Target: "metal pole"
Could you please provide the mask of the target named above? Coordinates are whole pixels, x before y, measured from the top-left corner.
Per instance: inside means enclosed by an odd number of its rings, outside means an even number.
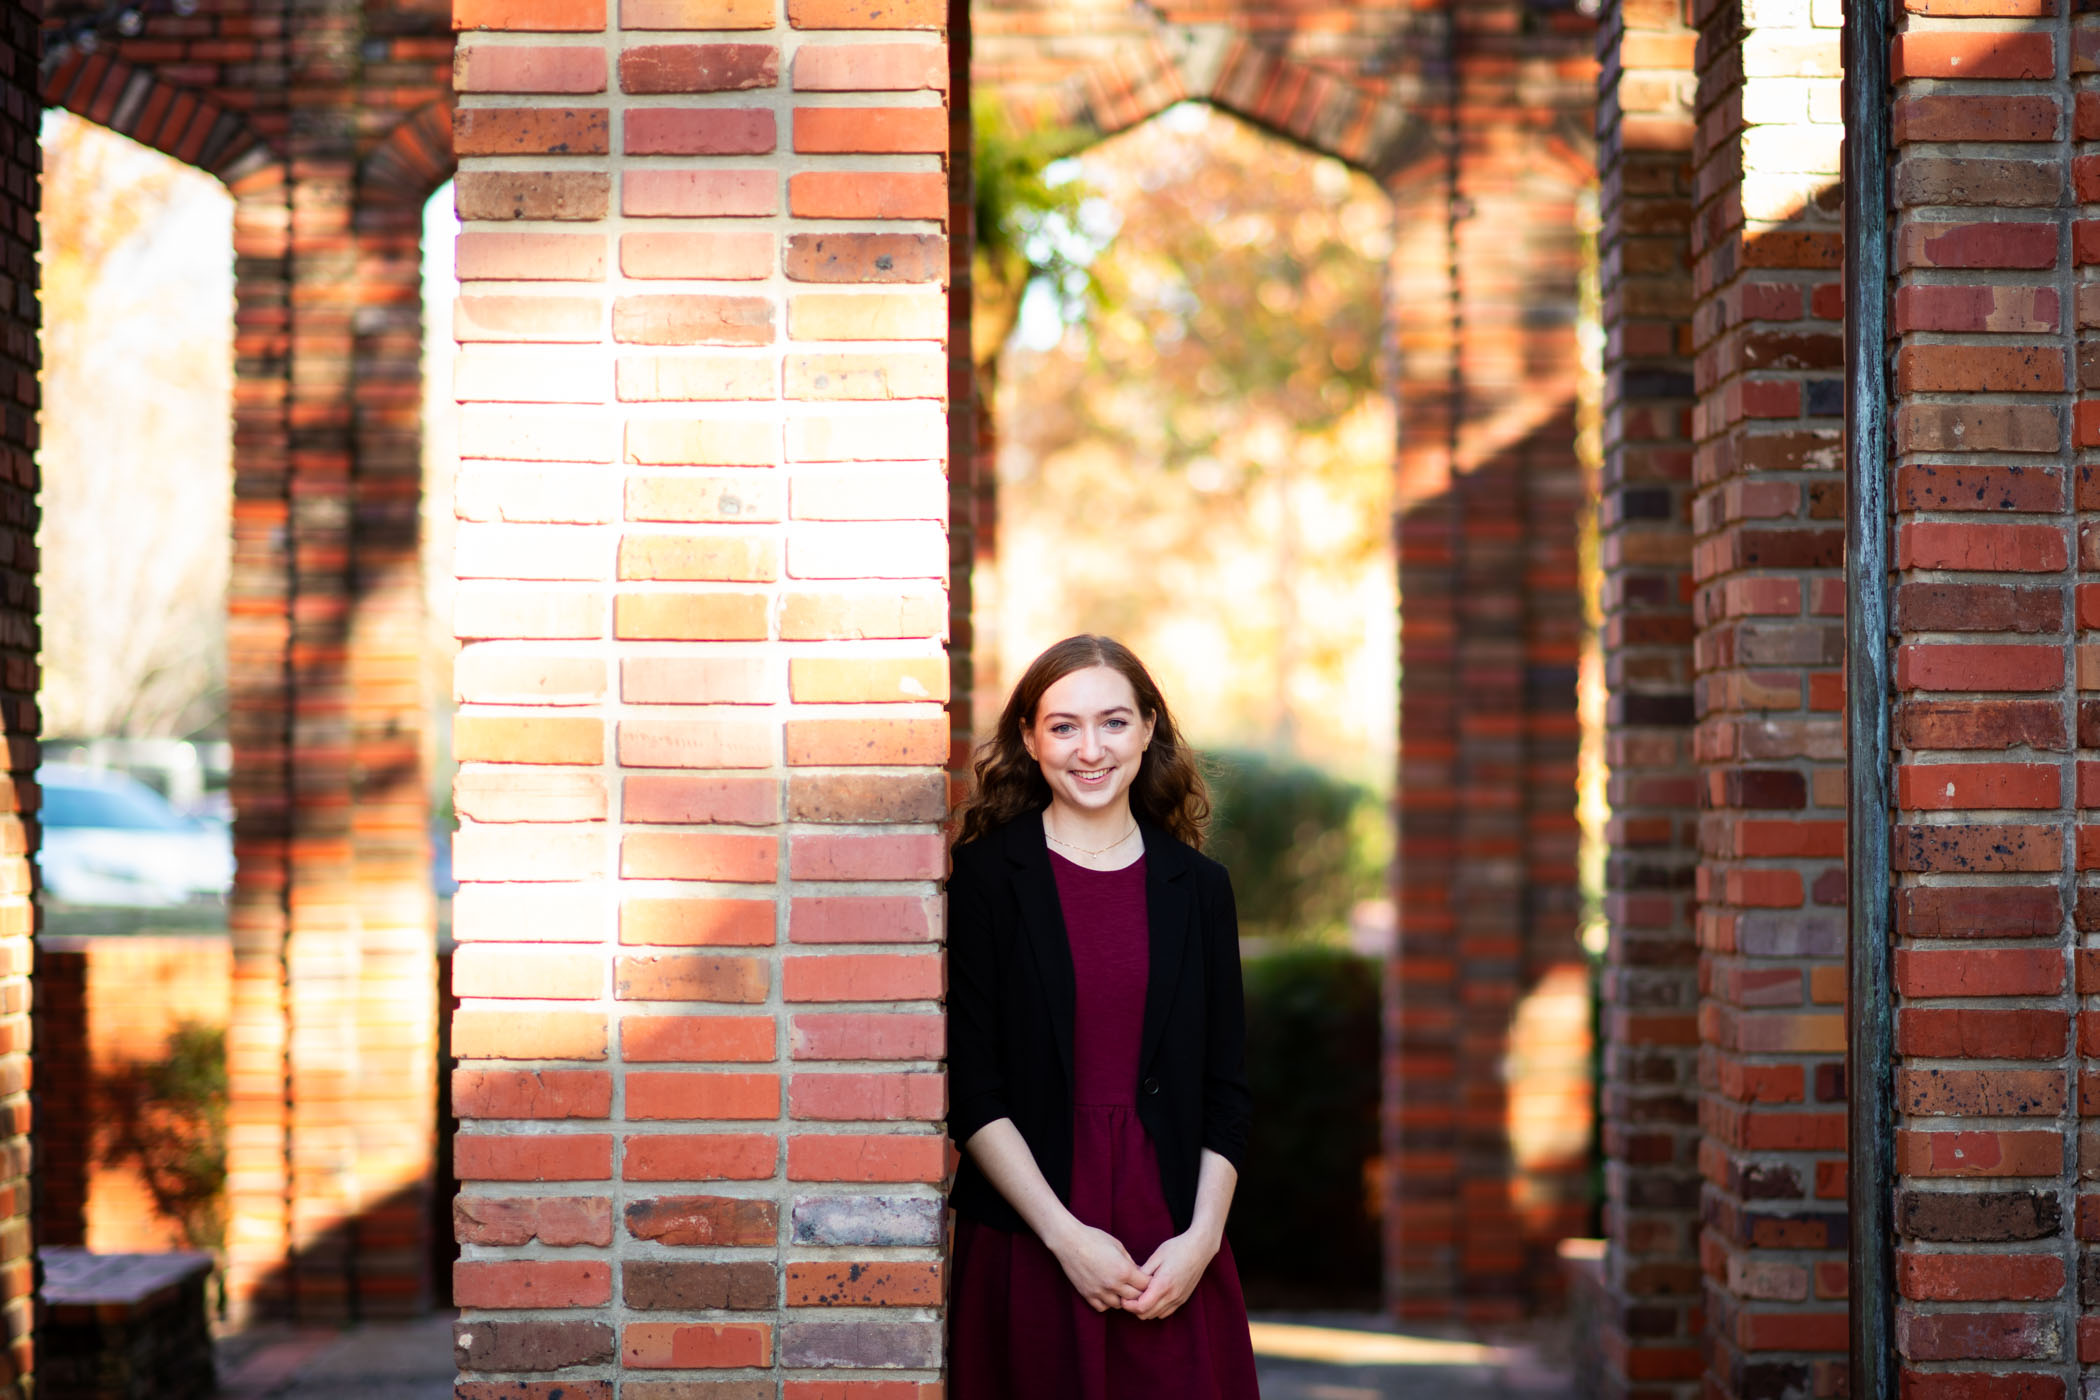
[[[1890,974],[1890,793],[1888,552],[1888,403],[1886,333],[1888,171],[1887,0],[1845,0],[1843,11],[1843,151],[1847,513],[1846,608],[1848,803],[1847,880],[1848,899],[1847,1028],[1850,1400],[1890,1400],[1895,1395],[1891,1258],[1893,1160],[1892,1015]]]

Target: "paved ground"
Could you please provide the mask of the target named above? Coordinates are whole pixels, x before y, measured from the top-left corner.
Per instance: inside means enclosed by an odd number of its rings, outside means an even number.
[[[1545,1325],[1482,1340],[1463,1334],[1394,1333],[1375,1315],[1268,1315],[1256,1319],[1258,1363],[1264,1400],[1569,1400],[1571,1394],[1559,1329]],[[225,1338],[220,1345],[221,1396],[226,1400],[453,1400],[450,1316],[440,1315],[408,1323],[377,1324],[348,1331],[257,1329]]]

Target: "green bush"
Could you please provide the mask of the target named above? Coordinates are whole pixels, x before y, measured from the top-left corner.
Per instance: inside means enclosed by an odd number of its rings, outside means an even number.
[[[1370,1307],[1378,1304],[1381,1283],[1379,1210],[1371,1173],[1380,1153],[1380,968],[1376,961],[1340,949],[1302,944],[1245,963],[1249,1075],[1255,1104],[1252,1136],[1232,1215],[1231,1238],[1249,1300],[1257,1307]]]
[[[1369,789],[1307,764],[1252,751],[1229,751],[1210,756],[1205,763],[1215,811],[1205,849],[1231,871],[1243,936],[1284,939],[1333,937],[1345,929],[1354,903],[1381,894],[1391,843],[1383,806]]]

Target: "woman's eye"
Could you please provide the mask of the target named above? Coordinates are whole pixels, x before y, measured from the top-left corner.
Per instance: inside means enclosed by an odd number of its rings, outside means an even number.
[[[1061,723],[1052,726],[1051,732],[1055,735],[1064,736],[1074,732],[1076,726],[1066,723]]]
[[[1119,719],[1113,719],[1106,722],[1106,728],[1119,730],[1127,727],[1127,721]]]

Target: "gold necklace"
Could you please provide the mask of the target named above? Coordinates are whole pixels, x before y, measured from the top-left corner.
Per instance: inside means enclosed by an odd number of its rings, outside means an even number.
[[[1093,857],[1098,857],[1123,845],[1139,828],[1133,819],[1132,827],[1114,842],[1099,849],[1090,849],[1063,840],[1051,834],[1046,825],[1045,830],[1046,838],[1053,844],[1074,852]]]

